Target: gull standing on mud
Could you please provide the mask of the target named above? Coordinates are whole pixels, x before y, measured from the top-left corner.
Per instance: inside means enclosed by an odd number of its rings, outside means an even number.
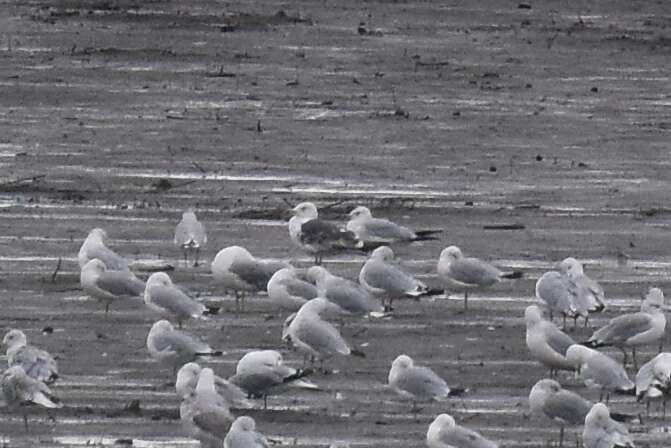
[[[400,242],[410,242],[432,240],[439,240],[435,235],[442,232],[442,230],[425,230],[415,231],[385,219],[373,217],[371,212],[366,206],[358,206],[349,213],[350,219],[346,225],[346,229],[354,233],[356,239],[365,243],[375,243],[390,244]]]
[[[218,394],[215,387],[214,372],[209,368],[205,368],[200,372],[194,393],[182,401],[179,411],[182,424],[189,434],[201,442],[201,446],[209,448],[221,448],[234,417],[230,410],[231,403]]]
[[[526,334],[526,344],[532,357],[545,366],[550,368],[550,374],[552,377],[557,370],[574,370],[574,365],[566,358],[566,353],[569,347],[577,343],[574,340],[557,328],[554,323],[543,319],[541,311],[538,306],[532,305],[526,308],[525,312]]]
[[[220,351],[215,351],[206,343],[182,331],[176,329],[166,320],[160,320],[153,324],[148,334],[146,343],[150,356],[160,362],[170,367],[175,371],[185,363],[195,361],[198,357],[215,356],[221,356],[224,354]]]
[[[203,304],[198,302],[187,295],[180,289],[173,284],[171,279],[167,273],[163,272],[156,272],[151,275],[147,281],[144,296],[144,302],[149,308],[158,312],[172,316],[176,319],[181,329],[183,321],[190,319],[207,319],[204,315],[208,310]]]
[[[316,265],[321,265],[323,255],[354,249],[362,249],[363,245],[350,230],[343,229],[336,225],[319,219],[316,206],[310,202],[304,202],[299,204],[292,209],[294,215],[289,221],[288,227],[291,240],[300,248],[309,254],[314,255]]]
[[[16,329],[12,329],[5,334],[2,343],[7,347],[6,352],[8,367],[20,366],[29,377],[46,384],[50,384],[59,379],[57,361],[46,351],[27,344],[27,338],[21,330]]]
[[[453,417],[447,414],[439,414],[429,426],[426,437],[426,443],[429,448],[498,448],[497,444],[487,439],[478,433],[470,429],[457,425]]]
[[[563,316],[563,327],[566,328],[566,316],[576,316],[576,311],[574,303],[575,291],[571,282],[566,276],[556,271],[550,271],[543,274],[536,283],[535,292],[536,298],[547,305],[551,322],[555,311],[559,313]]]
[[[646,399],[646,411],[649,416],[651,399],[662,399],[663,411],[663,416],[666,417],[666,403],[669,393],[671,393],[671,353],[664,352],[659,354],[640,368],[635,379],[637,400]]]
[[[569,347],[566,354],[566,358],[575,366],[577,374],[587,387],[594,387],[600,389],[600,401],[606,393],[606,404],[609,400],[609,395],[610,391],[633,394],[635,390],[635,384],[630,380],[626,371],[623,366],[613,359],[606,355],[597,351],[579,344],[576,344]]]
[[[89,233],[82,245],[78,254],[78,262],[81,269],[91,260],[96,258],[102,261],[108,269],[117,271],[128,269],[128,261],[124,258],[120,256],[106,246],[107,239],[107,235],[106,231],[100,228],[94,228]]]
[[[411,399],[413,402],[422,401],[429,401],[433,400],[438,401],[445,399],[450,395],[451,391],[446,382],[441,378],[430,368],[421,366],[415,366],[413,360],[408,356],[403,354],[398,356],[392,363],[388,376],[388,385],[398,394],[403,397]]]
[[[110,304],[117,299],[124,297],[141,297],[145,289],[145,283],[139,279],[128,269],[118,270],[110,270],[101,259],[94,258],[90,260],[85,264],[80,273],[80,284],[84,292],[88,295],[104,303],[105,305],[105,316],[108,313]]]
[[[595,331],[585,344],[591,347],[612,346],[618,347],[624,354],[623,365],[627,365],[627,356],[626,347],[631,347],[634,366],[637,370],[636,346],[654,343],[660,340],[665,335],[666,317],[664,311],[664,294],[659,288],[650,288],[642,302],[640,312],[621,315],[614,318],[605,326]]]
[[[224,441],[224,448],[267,448],[270,446],[264,436],[255,430],[255,422],[253,418],[246,416],[241,416],[234,421]]]
[[[269,280],[278,270],[291,267],[289,263],[282,261],[259,260],[254,257],[245,248],[238,246],[230,246],[219,251],[211,265],[211,270],[215,280],[223,285],[225,289],[234,291],[236,299],[236,306],[244,308],[244,297],[247,292],[253,292],[266,291]]]
[[[340,307],[323,298],[315,298],[303,305],[295,315],[286,320],[290,322],[283,332],[282,339],[290,343],[301,353],[312,360],[318,359],[322,361],[336,354],[366,357],[363,353],[350,347],[335,327],[320,317],[322,313],[328,310],[339,311]]]
[[[207,237],[204,226],[197,218],[193,209],[190,208],[183,213],[181,221],[177,225],[175,230],[174,243],[183,250],[184,260],[185,264],[188,264],[188,252],[194,252],[194,267],[198,267],[199,249],[207,243]]]
[[[572,391],[566,390],[556,381],[551,379],[542,379],[535,384],[532,388],[529,395],[529,402],[532,413],[538,415],[542,414],[560,427],[559,442],[559,447],[563,446],[564,431],[566,426],[578,426],[583,424],[586,416],[592,407],[592,403]]]
[[[464,291],[464,310],[468,310],[468,294],[469,290],[475,290],[487,288],[505,279],[514,279],[521,278],[522,274],[520,271],[504,272],[490,264],[473,257],[464,257],[460,249],[456,246],[449,246],[442,251],[439,258],[437,266],[438,277],[442,280],[445,288],[445,296],[448,296],[447,289],[452,288],[458,291]]]
[[[200,365],[194,362],[190,362],[185,364],[178,370],[175,385],[175,389],[178,396],[183,399],[187,398],[195,393],[199,377],[203,369]],[[237,386],[229,381],[214,374],[214,380],[216,392],[222,399],[230,403],[234,406],[247,407],[247,408],[252,406],[246,398],[247,394]]]
[[[387,246],[382,246],[374,250],[362,268],[359,275],[359,281],[362,286],[373,295],[380,298],[385,310],[392,310],[392,303],[394,299],[409,298],[413,298],[417,300],[422,296],[436,293],[436,291],[428,289],[427,285],[402,270],[396,262],[392,249]],[[389,300],[385,306],[385,298]]]
[[[284,386],[290,386],[308,389],[318,390],[319,386],[301,379],[313,373],[311,369],[298,370],[284,364],[281,353],[274,350],[260,350],[247,353],[237,363],[235,375],[229,378],[230,382],[236,385],[252,397],[263,397],[265,409],[267,405],[267,397],[269,393],[277,391]]]
[[[629,434],[627,427],[621,423],[614,421],[611,417],[608,407],[602,403],[595,403],[585,418],[583,433],[583,442],[584,448],[623,448],[635,446]]]
[[[572,303],[574,310],[574,327],[576,326],[578,317],[584,317],[584,326],[587,326],[590,312],[602,312],[605,308],[605,296],[603,288],[594,280],[584,274],[583,267],[575,258],[570,257],[563,260],[560,264],[560,270],[572,283],[574,293],[572,297]]]
[[[367,314],[375,312],[381,312],[383,309],[365,288],[358,284],[349,280],[332,274],[324,268],[320,266],[313,266],[307,270],[307,278],[311,281],[316,284],[320,296],[337,305],[345,311],[354,314]]]
[[[0,406],[8,406],[15,409],[18,408],[23,410],[23,418],[26,431],[28,431],[28,423],[24,405],[29,404],[36,404],[48,408],[60,408],[62,405],[46,384],[27,375],[23,368],[19,365],[14,365],[3,372],[2,376],[0,376]]]
[[[274,273],[267,284],[267,291],[269,299],[273,302],[278,304],[281,308],[293,311],[297,310],[309,300],[318,297],[317,287],[313,284],[299,277],[298,272],[292,267],[281,269]]]

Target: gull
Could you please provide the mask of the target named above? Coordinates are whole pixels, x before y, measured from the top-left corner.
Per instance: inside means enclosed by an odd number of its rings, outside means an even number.
[[[402,270],[394,261],[395,258],[392,249],[387,246],[381,246],[374,250],[362,268],[359,275],[359,281],[362,286],[373,295],[381,298],[383,305],[385,304],[385,297],[389,299],[385,309],[391,310],[393,300],[403,298],[413,298],[419,301],[419,297],[426,295],[435,294],[436,290],[430,290],[427,285]]]
[[[521,278],[523,274],[519,271],[505,272],[477,258],[469,257],[464,257],[460,249],[456,246],[449,246],[441,252],[437,266],[438,277],[441,279],[446,288],[452,288],[464,292],[464,309],[467,310],[468,306],[468,294],[469,290],[483,289],[491,286],[505,279],[514,279]],[[447,298],[447,290],[445,294]]]
[[[0,378],[0,403],[13,408],[25,409],[23,405],[30,404],[36,404],[48,408],[60,408],[62,405],[46,384],[27,375],[23,368],[19,365],[14,365],[6,370]],[[28,424],[26,412],[23,410],[23,418],[26,431],[28,431]]]
[[[184,427],[190,435],[198,439],[203,447],[216,448],[221,447],[234,417],[230,410],[230,403],[218,394],[215,387],[214,372],[209,368],[203,368],[199,375],[197,384],[194,393],[183,400],[180,406],[180,419]]]
[[[660,398],[663,400],[663,414],[665,418],[667,397],[671,390],[671,353],[664,352],[659,354],[640,368],[636,375],[635,381],[636,385],[636,393],[638,401],[646,398],[646,411],[649,416],[650,400]]]
[[[309,280],[315,283],[320,297],[324,297],[331,302],[337,305],[346,312],[357,314],[368,314],[374,312],[379,312],[383,309],[375,300],[367,290],[359,284],[344,278],[332,274],[324,268],[320,266],[314,266],[309,268],[306,275]]]
[[[358,206],[349,213],[350,219],[346,225],[346,229],[354,234],[357,240],[365,242],[373,242],[377,243],[390,244],[398,242],[408,242],[432,240],[439,239],[434,235],[443,231],[441,230],[421,230],[415,231],[385,219],[378,218],[374,218],[370,210],[364,206]]]
[[[538,280],[535,287],[535,294],[538,299],[547,305],[551,322],[553,318],[554,311],[561,313],[563,317],[563,325],[566,329],[566,317],[576,315],[576,309],[574,303],[575,291],[571,282],[567,277],[556,271],[550,271],[543,274]]]
[[[237,363],[235,376],[229,377],[229,381],[239,387],[251,397],[263,397],[265,409],[267,405],[267,397],[270,392],[276,391],[284,386],[291,386],[309,389],[320,389],[314,384],[301,379],[313,373],[311,369],[298,370],[284,364],[281,353],[274,350],[259,350],[247,353]]]
[[[594,280],[584,274],[583,267],[575,258],[570,257],[563,260],[560,264],[560,270],[570,280],[573,285],[574,294],[572,303],[575,310],[574,319],[574,327],[578,317],[584,317],[584,326],[587,326],[590,312],[602,312],[605,308],[605,296],[603,288]]]
[[[181,328],[182,322],[191,318],[196,319],[207,319],[204,315],[208,310],[203,304],[198,302],[187,295],[180,289],[173,284],[171,279],[167,273],[163,272],[155,272],[148,278],[144,294],[144,302],[150,308],[161,313],[170,315],[176,318],[179,326]]]
[[[550,374],[553,375],[556,370],[573,370],[574,366],[566,357],[566,352],[570,346],[574,345],[575,341],[556,327],[552,322],[543,319],[541,311],[538,306],[532,305],[527,307],[525,311],[526,333],[526,344],[532,357],[550,369]]]
[[[450,395],[451,391],[446,382],[428,367],[419,366],[415,366],[413,359],[403,353],[397,357],[392,363],[388,376],[388,384],[395,392],[403,397],[412,399],[414,401],[440,401],[446,398]]]
[[[181,221],[176,225],[174,240],[174,244],[183,249],[184,253],[184,263],[188,264],[188,251],[194,251],[194,267],[198,267],[198,259],[200,248],[207,243],[207,237],[204,226],[197,218],[193,209],[189,208],[183,213]]]
[[[300,308],[298,312],[287,319],[288,324],[283,332],[283,340],[290,343],[301,353],[313,360],[318,359],[323,360],[336,354],[366,357],[363,353],[350,347],[335,327],[320,317],[321,313],[339,308],[326,299],[318,297],[309,301]]]
[[[529,395],[529,402],[532,413],[541,414],[560,426],[560,434],[559,447],[563,446],[564,430],[566,426],[578,426],[583,424],[588,413],[592,407],[592,403],[582,397],[574,392],[563,389],[561,385],[556,381],[551,379],[542,379],[535,384],[532,388]],[[614,414],[614,418],[622,421],[632,418],[624,414]]]
[[[281,261],[258,260],[249,253],[245,248],[238,246],[230,246],[219,251],[211,265],[211,270],[216,281],[220,283],[227,289],[235,292],[237,307],[244,306],[244,296],[246,292],[266,291],[268,282],[275,272],[281,269],[291,267],[288,263]]]
[[[588,387],[592,387],[599,388],[601,392],[600,401],[603,397],[605,391],[607,403],[610,391],[614,391],[633,394],[635,390],[635,384],[630,380],[626,371],[623,366],[613,359],[606,355],[597,351],[581,345],[577,344],[570,346],[566,353],[566,358],[575,366],[577,375],[584,383]]]
[[[146,343],[150,356],[158,361],[171,367],[175,370],[179,367],[188,362],[195,361],[198,357],[213,356],[221,356],[224,354],[220,351],[215,351],[206,343],[182,331],[176,329],[166,320],[160,320],[153,324],[148,334]]]
[[[611,417],[608,407],[602,403],[596,403],[591,408],[584,421],[583,438],[583,442],[584,448],[613,448],[618,447],[622,448],[635,446],[630,436],[626,426],[621,423],[614,421]]]
[[[96,258],[102,261],[108,269],[115,270],[123,270],[128,269],[128,261],[124,258],[120,256],[110,249],[106,247],[107,237],[106,231],[100,228],[95,228],[90,231],[80,249],[78,255],[78,262],[81,269],[91,260]]]
[[[27,345],[27,339],[24,333],[20,330],[16,329],[12,329],[5,334],[2,343],[7,347],[6,354],[9,367],[20,366],[29,377],[49,385],[58,379],[58,369],[56,360],[47,352],[31,345]]]
[[[607,325],[595,331],[585,344],[591,347],[612,346],[618,347],[624,354],[623,364],[627,365],[627,353],[624,347],[631,347],[634,366],[637,369],[636,346],[648,344],[659,341],[665,335],[666,318],[662,309],[664,305],[664,294],[659,288],[650,288],[641,304],[641,312],[626,314],[612,318]]]
[[[142,295],[145,289],[145,283],[139,279],[129,269],[117,270],[110,270],[101,259],[94,258],[88,261],[81,270],[80,277],[80,284],[84,292],[88,295],[104,303],[105,305],[105,315],[107,315],[111,302],[122,297],[138,297]]]
[[[336,225],[322,220],[318,218],[318,212],[316,206],[310,202],[303,202],[293,208],[294,215],[289,221],[289,232],[291,240],[300,248],[306,252],[315,256],[315,265],[321,264],[323,255],[350,249],[363,249],[363,243],[358,240],[352,231],[343,229]]]
[[[269,299],[280,306],[281,308],[296,311],[305,303],[309,300],[318,296],[317,287],[313,284],[300,278],[297,271],[290,266],[289,268],[283,268],[274,273],[267,284],[267,291]]]
[[[180,398],[185,399],[194,394],[195,392],[199,377],[202,371],[202,367],[193,361],[185,364],[178,370],[175,385],[176,392]],[[244,407],[252,407],[246,398],[247,394],[237,386],[229,381],[214,374],[215,389],[218,395],[224,400],[234,405]]]
[[[241,416],[234,421],[224,441],[224,448],[268,448],[270,445],[264,436],[255,430],[255,423],[254,419],[248,416]]]
[[[447,414],[439,414],[430,425],[426,437],[426,443],[429,448],[498,448],[497,444],[487,439],[478,433],[470,429],[457,425],[453,417]]]

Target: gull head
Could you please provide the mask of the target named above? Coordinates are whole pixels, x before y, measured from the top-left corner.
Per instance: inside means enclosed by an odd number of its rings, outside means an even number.
[[[663,291],[659,288],[651,287],[645,296],[642,304],[642,308],[647,307],[656,309],[660,309],[664,308],[664,303],[665,301]]]
[[[105,263],[99,259],[95,258],[90,260],[86,263],[82,269],[82,272],[88,272],[100,274],[107,270]]]
[[[155,272],[148,278],[147,282],[147,286],[154,285],[159,285],[170,286],[173,284],[168,274],[164,272]]]
[[[589,348],[579,344],[573,344],[567,349],[566,356],[567,360],[577,368],[578,367],[587,360],[588,357],[592,354],[593,350]]]
[[[355,208],[348,214],[352,218],[350,219],[367,218],[372,218],[372,214],[371,212],[367,207],[363,206],[359,206]]]
[[[255,430],[255,422],[253,418],[248,416],[240,416],[232,423],[231,430],[248,431],[250,432]]]
[[[2,343],[9,348],[23,346],[27,344],[27,339],[24,333],[20,330],[16,329],[13,329],[6,333],[3,339]]]
[[[463,255],[459,247],[453,245],[446,248],[441,252],[440,256],[440,260],[454,261],[459,259],[463,257]]]
[[[572,257],[568,257],[562,261],[559,265],[559,270],[564,274],[571,276],[575,276],[583,274],[583,269],[582,264]]]
[[[190,222],[197,222],[197,218],[195,212],[193,208],[189,207],[186,211],[183,212],[182,216],[182,220]]]
[[[313,266],[308,269],[306,273],[306,277],[310,283],[316,284],[320,280],[324,278],[329,274],[327,270],[320,266]]]
[[[532,326],[536,324],[542,320],[542,314],[541,310],[538,306],[534,305],[529,305],[525,310],[524,316],[527,327]]]
[[[292,210],[293,214],[298,217],[301,218],[316,219],[318,216],[318,212],[316,207],[313,203],[309,202],[304,202],[295,206]]]
[[[89,233],[87,239],[96,240],[104,243],[106,242],[108,237],[106,232],[104,229],[100,228],[93,228]]]
[[[176,391],[180,397],[185,398],[194,392],[194,381],[199,375],[202,369],[197,363],[190,362],[183,365],[178,371],[175,386]]]
[[[397,357],[392,363],[391,370],[402,370],[413,367],[414,362],[410,356],[403,354]]]
[[[587,415],[585,419],[585,426],[605,426],[607,422],[610,418],[610,413],[608,407],[604,404],[599,402],[593,405],[591,409]]]
[[[392,250],[389,246],[380,246],[373,251],[370,257],[370,259],[382,261],[387,262],[394,260],[394,254]]]
[[[153,334],[165,332],[170,332],[174,330],[174,328],[172,324],[167,320],[163,319],[158,321],[154,323],[150,330],[150,335]]]

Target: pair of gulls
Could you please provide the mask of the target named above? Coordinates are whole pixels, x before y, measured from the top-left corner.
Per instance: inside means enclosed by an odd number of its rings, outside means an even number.
[[[640,311],[621,315],[612,319],[603,327],[595,331],[592,336],[582,344],[592,348],[611,346],[619,348],[623,353],[624,357],[623,364],[627,365],[627,353],[626,349],[631,348],[634,367],[638,368],[636,356],[636,346],[651,344],[661,340],[665,333],[666,323],[664,296],[663,292],[658,288],[650,288],[641,303]],[[556,370],[573,370],[576,365],[567,358],[567,350],[576,343],[573,339],[558,328],[550,321],[544,320],[539,307],[533,305],[526,308],[525,313],[527,347],[534,358],[551,369],[551,373]]]
[[[51,391],[48,386],[58,379],[58,368],[56,360],[47,352],[34,346],[28,344],[25,334],[21,330],[13,329],[5,334],[2,342],[7,348],[6,352],[8,367],[0,376],[0,406],[6,406],[16,409],[25,409],[25,405],[30,404],[39,405],[48,408],[57,408],[62,406],[57,398]],[[27,416],[24,411],[23,417],[26,431],[28,427]]]
[[[244,394],[225,380],[218,378],[210,368],[201,368],[196,364],[192,363],[186,365],[181,369],[176,382],[176,390],[182,401],[179,409],[180,419],[185,430],[193,437],[200,441],[202,447],[222,448],[269,448],[268,441],[262,434],[256,431],[256,425],[254,419],[248,416],[242,416],[235,418],[231,411],[231,407],[244,401]]]
[[[542,379],[533,386],[529,395],[529,402],[532,413],[544,416],[560,427],[559,446],[563,446],[564,433],[565,427],[584,425],[582,436],[583,446],[587,448],[600,448],[633,447],[634,445],[626,427],[621,422],[635,419],[634,416],[613,413],[611,414],[606,404],[600,402],[593,404],[576,393],[565,389],[557,381],[550,379]]]
[[[590,312],[602,312],[605,308],[605,296],[603,288],[595,281],[585,274],[582,265],[574,258],[570,257],[563,260],[559,265],[559,271],[551,271],[544,273],[538,280],[535,288],[536,298],[545,303],[549,311],[551,321],[555,312],[562,315],[565,328],[567,316],[574,318],[574,328],[577,324],[577,319],[581,317],[585,320],[583,325],[587,326]]]

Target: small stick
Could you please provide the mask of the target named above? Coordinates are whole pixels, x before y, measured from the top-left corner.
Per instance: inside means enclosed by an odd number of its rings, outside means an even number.
[[[60,270],[62,262],[62,258],[60,257],[59,256],[58,261],[56,267],[54,271],[51,276],[51,282],[54,283],[57,275]]]

